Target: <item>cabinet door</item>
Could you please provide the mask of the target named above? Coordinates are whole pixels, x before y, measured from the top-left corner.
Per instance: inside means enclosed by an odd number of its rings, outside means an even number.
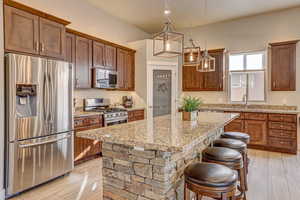
[[[208,91],[223,91],[223,70],[224,56],[223,51],[219,51],[217,52],[209,52],[210,55],[215,58],[215,70],[214,72],[210,72],[204,73],[204,86],[203,90]]]
[[[39,17],[15,8],[10,7],[5,5],[4,7],[5,27],[4,26],[5,32],[5,49],[8,50],[21,52],[33,54],[39,54]]]
[[[78,88],[91,88],[91,78],[92,58],[92,41],[88,39],[82,37],[76,36],[76,54],[75,59],[76,57],[75,74],[75,87]]]
[[[201,73],[196,71],[196,67],[190,66],[183,66],[182,84],[183,90],[184,91],[200,91],[203,89],[204,77],[204,73]]]
[[[250,135],[250,144],[259,145],[266,145],[267,143],[267,122],[265,121],[247,120],[245,120],[245,132]]]
[[[105,66],[105,45],[101,43],[93,41],[93,67],[97,67],[104,68]]]
[[[121,89],[126,89],[125,76],[126,78],[126,62],[127,52],[123,50],[119,49],[117,51],[117,70],[118,74],[117,79],[118,88]]]
[[[66,61],[70,63],[75,64],[75,42],[76,44],[75,39],[75,35],[68,33],[66,33]]]
[[[129,51],[126,57],[126,67],[125,72],[126,70],[126,76],[125,85],[127,90],[133,91],[135,88],[135,54],[130,52]]]
[[[41,23],[39,24],[40,30],[40,55],[42,55],[60,59],[65,59],[65,26],[61,24],[42,18],[41,17],[39,21]]]
[[[116,62],[116,53],[117,55],[116,50],[117,52],[116,48],[111,46],[105,45],[105,65],[107,69],[111,70],[115,70],[117,69]]]
[[[289,44],[272,46],[271,53],[271,89],[274,91],[295,91],[296,89],[295,79],[296,73],[295,74],[296,70],[295,71],[296,65],[296,45],[295,43],[293,44]]]

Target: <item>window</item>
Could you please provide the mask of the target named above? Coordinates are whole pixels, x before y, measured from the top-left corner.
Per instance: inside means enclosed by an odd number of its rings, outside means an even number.
[[[253,52],[251,53],[247,53],[231,54],[229,57],[229,82],[230,82],[229,86],[230,102],[245,102],[249,101],[256,102],[260,101],[265,102],[265,52]]]

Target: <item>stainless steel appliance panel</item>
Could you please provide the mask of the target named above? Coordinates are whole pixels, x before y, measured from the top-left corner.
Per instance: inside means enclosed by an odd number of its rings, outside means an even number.
[[[8,108],[7,112],[8,120],[8,127],[9,133],[8,140],[12,141],[43,136],[48,134],[45,129],[44,123],[45,119],[45,115],[43,103],[44,99],[43,95],[45,92],[45,68],[42,67],[42,59],[40,58],[28,56],[12,54],[6,54],[6,62],[7,84],[6,86],[7,90],[7,104]],[[17,110],[22,104],[25,108],[28,103],[25,99],[23,103],[17,102],[21,100],[18,99],[16,93],[17,93],[16,89],[18,84],[21,85],[31,85],[36,87],[36,100],[35,104],[36,108],[36,114],[29,117],[21,117]]]
[[[92,69],[93,77],[93,88],[106,89],[113,89],[117,88],[117,72],[115,71],[107,70],[99,68],[94,68]]]
[[[73,165],[73,132],[59,134],[41,138],[15,142],[9,144],[9,175],[7,191],[8,194],[15,194],[47,181],[64,174],[72,170],[74,166]]]
[[[46,97],[48,98],[46,101],[47,112],[46,123],[48,127],[51,134],[56,133],[66,132],[72,130],[73,130],[73,101],[72,66],[68,63],[60,61],[48,60],[44,60],[41,62],[47,62],[43,66],[47,65],[46,72],[48,80],[48,91]]]

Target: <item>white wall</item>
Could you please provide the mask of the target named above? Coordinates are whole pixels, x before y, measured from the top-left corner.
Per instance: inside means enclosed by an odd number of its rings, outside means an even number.
[[[128,42],[144,39],[150,37],[150,35],[139,29],[134,26],[124,22],[106,13],[102,10],[88,3],[88,1],[78,0],[54,0],[48,1],[42,0],[16,0],[19,2],[29,6],[48,13],[58,17],[62,18],[71,22],[71,23],[68,27],[79,31],[85,33],[119,44],[127,46]],[[104,97],[112,99],[112,103],[120,103],[122,95],[130,95],[135,96],[135,93],[129,92],[119,92],[99,90],[93,89],[87,90],[76,90],[74,95],[77,100],[77,106],[82,106],[82,99],[88,97]]]
[[[198,27],[187,30],[181,30],[188,35],[192,34],[193,39],[200,43],[203,49],[206,40],[209,49],[222,48],[226,48],[229,52],[267,49],[267,43],[300,39],[300,8],[295,8],[293,9],[241,19]],[[271,92],[268,82],[267,103],[270,104],[281,104],[296,105],[300,106],[300,43],[298,43],[297,54],[297,92]],[[225,92],[185,92],[184,95],[193,95],[201,97],[206,103],[225,103],[228,99]]]
[[[3,6],[3,0],[0,0],[0,47],[0,200],[4,200],[3,180],[4,180],[3,170],[4,168],[4,158],[3,160],[4,154],[4,107],[4,57],[3,38]]]

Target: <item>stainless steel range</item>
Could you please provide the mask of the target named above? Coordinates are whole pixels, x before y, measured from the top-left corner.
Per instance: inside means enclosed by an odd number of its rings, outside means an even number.
[[[88,112],[98,112],[103,113],[104,125],[104,126],[108,126],[116,124],[127,123],[128,119],[128,114],[126,109],[118,108],[113,108],[109,107],[110,103],[109,99],[101,98],[90,98],[84,100],[84,110]]]

